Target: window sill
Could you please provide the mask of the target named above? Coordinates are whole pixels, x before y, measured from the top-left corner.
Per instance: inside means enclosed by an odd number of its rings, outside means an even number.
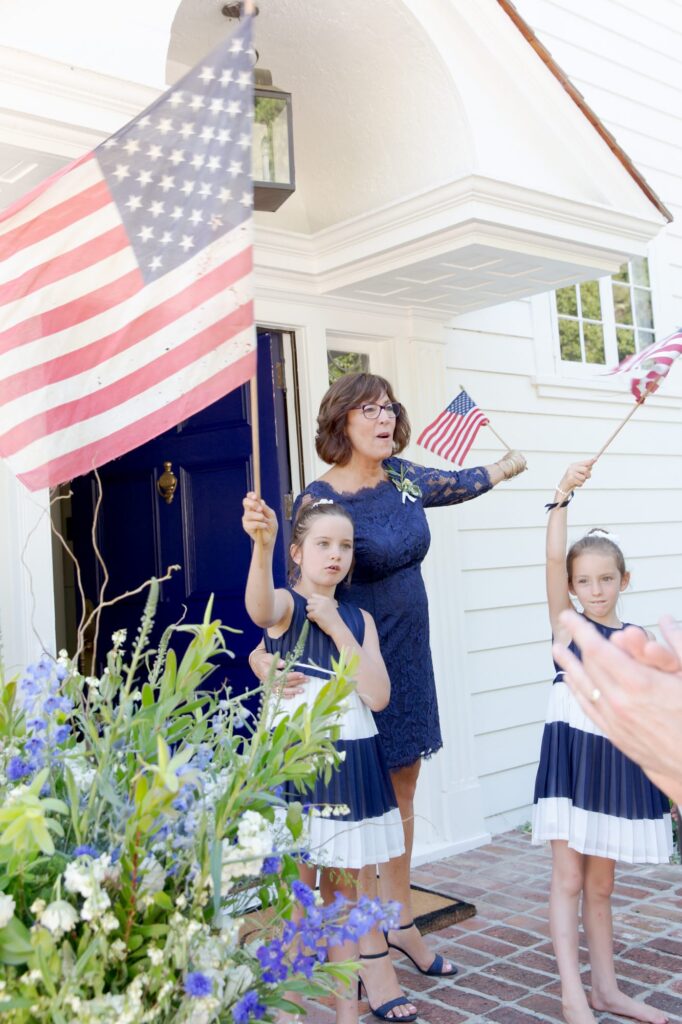
[[[600,376],[601,370],[586,367],[583,375],[575,368],[571,368],[575,376],[543,375],[532,377],[531,381],[535,388],[539,397],[550,398],[569,398],[573,400],[602,403],[606,400],[614,404],[628,406],[634,403],[627,380],[622,377]],[[665,381],[658,392],[648,398],[646,403],[649,408],[672,408],[679,409],[682,392],[679,386],[672,388]]]

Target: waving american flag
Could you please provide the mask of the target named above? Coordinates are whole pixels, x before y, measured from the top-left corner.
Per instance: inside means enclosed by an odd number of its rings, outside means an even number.
[[[417,444],[457,464],[462,465],[481,427],[488,424],[489,420],[463,388],[444,411],[429,425],[422,431],[417,440]]]
[[[251,18],[246,18],[228,39],[138,117],[94,150],[29,193],[0,216],[0,257],[4,263],[0,291],[0,454],[30,489],[56,485],[117,457],[177,424],[248,380],[256,372],[252,296],[252,216],[251,143],[253,108]]]
[[[659,388],[662,379],[666,376],[675,360],[682,352],[682,330],[678,329],[660,342],[656,342],[639,352],[626,357],[619,365],[608,373],[613,374],[627,374],[630,378],[630,388],[636,400],[640,402]]]

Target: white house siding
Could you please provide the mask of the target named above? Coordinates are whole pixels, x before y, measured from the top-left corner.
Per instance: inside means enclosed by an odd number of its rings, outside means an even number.
[[[543,296],[455,319],[449,332],[447,355],[449,394],[463,384],[490,414],[494,426],[509,443],[527,452],[530,472],[460,511],[452,567],[461,581],[466,669],[485,822],[492,833],[528,820],[545,707],[552,670],[544,592],[544,505],[567,461],[595,453],[630,407],[625,385],[619,393],[567,378],[557,362],[551,296]],[[650,248],[650,260],[658,337],[682,322],[682,3],[657,0],[643,8],[636,2],[519,0],[517,8],[676,217]],[[632,584],[622,600],[621,617],[653,628],[666,610],[682,617],[682,367],[677,366],[660,395],[640,409],[596,468],[593,480],[570,508],[570,534],[578,536],[594,525],[607,526],[620,536],[632,573]],[[484,428],[468,464],[498,457],[499,447]]]

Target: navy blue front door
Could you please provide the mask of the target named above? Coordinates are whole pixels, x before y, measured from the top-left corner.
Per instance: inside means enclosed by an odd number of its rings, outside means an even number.
[[[185,623],[200,622],[210,595],[214,594],[214,617],[243,633],[228,635],[228,645],[234,654],[211,679],[217,687],[226,680],[240,693],[254,683],[246,658],[261,636],[245,614],[243,597],[252,545],[241,528],[242,498],[252,487],[252,451],[249,388],[245,385],[191,418],[99,470],[104,495],[97,530],[99,546],[110,577],[104,597],[108,599],[134,589],[151,576],[162,576],[173,563],[181,566],[169,582],[162,583],[154,636],[158,640],[164,628],[184,616]],[[281,526],[275,553],[275,583],[284,585],[290,524],[285,519],[285,497],[291,489],[287,440],[285,395],[281,386],[281,336],[261,333],[258,338],[258,380],[263,498],[277,511]],[[95,602],[103,572],[93,556],[90,537],[97,490],[94,475],[73,481],[72,532],[75,553],[82,567],[86,597]],[[101,666],[115,629],[127,628],[129,649],[140,620],[146,595],[131,597],[103,611],[96,661]],[[156,483],[169,461],[178,486],[170,504],[161,496]],[[178,633],[176,650],[187,644]]]

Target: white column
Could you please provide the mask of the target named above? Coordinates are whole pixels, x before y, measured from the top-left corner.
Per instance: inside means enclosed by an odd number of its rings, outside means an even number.
[[[431,645],[438,697],[444,748],[423,766],[417,791],[414,860],[419,862],[479,845],[490,840],[484,821],[481,790],[475,763],[462,600],[461,559],[457,526],[458,510],[454,507],[434,510],[427,513],[432,536],[431,548],[423,568],[429,603]],[[408,409],[413,429],[412,442],[406,456],[421,464],[453,467],[415,445],[419,431],[455,396],[446,393],[446,344],[442,326],[426,322],[410,325],[408,337],[397,343],[396,391]]]
[[[44,651],[55,654],[55,626],[51,537],[49,517],[49,494],[47,490],[32,494],[14,478],[4,463],[0,462],[0,625],[3,645],[3,663],[6,676],[10,677]]]

